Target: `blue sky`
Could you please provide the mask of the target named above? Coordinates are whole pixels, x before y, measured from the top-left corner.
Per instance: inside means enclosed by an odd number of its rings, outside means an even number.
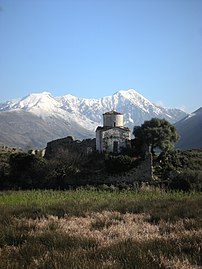
[[[55,97],[69,93],[80,97],[97,98],[112,94],[121,89],[133,88],[151,101],[156,102],[165,106],[183,108],[186,112],[191,112],[202,106],[202,0],[197,0],[0,0],[0,102],[17,97],[22,97],[32,92],[50,91]]]

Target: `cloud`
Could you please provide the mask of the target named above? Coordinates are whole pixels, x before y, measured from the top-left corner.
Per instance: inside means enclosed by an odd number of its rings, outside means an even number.
[[[181,105],[180,104],[179,109],[187,113],[187,107],[185,105]]]
[[[152,102],[157,106],[165,108],[172,108],[169,106],[165,105],[165,103],[163,101],[159,100]],[[183,104],[173,107],[179,109],[187,113],[187,107]]]
[[[162,102],[164,101],[158,100],[153,102],[156,106],[165,107],[165,104]]]

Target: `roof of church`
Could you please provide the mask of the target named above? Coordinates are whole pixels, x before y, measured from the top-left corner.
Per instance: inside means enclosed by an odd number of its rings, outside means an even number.
[[[122,127],[118,126],[114,127],[107,126],[101,127],[103,126],[98,126],[96,130],[97,131],[101,130],[104,131],[112,129],[121,129],[126,131],[130,131],[131,130],[127,127]]]
[[[118,112],[114,110],[107,112],[102,115],[123,115],[123,113]]]

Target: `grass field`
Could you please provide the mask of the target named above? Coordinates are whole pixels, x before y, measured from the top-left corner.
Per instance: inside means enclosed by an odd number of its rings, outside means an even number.
[[[202,268],[202,197],[200,193],[166,192],[160,189],[144,188],[138,191],[128,190],[120,191],[116,189],[100,190],[83,188],[83,189],[64,191],[16,191],[0,192],[0,269],[20,268],[35,269],[78,269],[105,269],[109,268],[118,269],[143,268],[147,269],[164,268],[189,269]]]

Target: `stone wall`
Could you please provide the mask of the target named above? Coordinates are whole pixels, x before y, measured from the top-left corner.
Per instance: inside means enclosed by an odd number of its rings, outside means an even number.
[[[27,152],[34,155],[35,155],[39,157],[42,157],[42,159],[45,155],[46,149],[32,149]]]
[[[105,179],[109,182],[113,183],[118,182],[133,183],[138,181],[139,182],[151,182],[153,179],[153,173],[152,160],[152,156],[151,154],[147,154],[149,155],[135,168],[134,168],[127,172],[120,175],[113,176],[109,176]]]
[[[84,171],[78,174],[78,182],[76,178],[72,178],[72,180],[68,180],[70,184],[74,185],[78,183],[83,185],[90,184],[95,185],[104,184],[112,184],[117,185],[124,183],[128,184],[132,184],[136,182],[151,182],[153,179],[152,156],[151,154],[148,154],[145,159],[140,162],[138,166],[128,171],[121,174],[109,174],[102,169],[100,172],[90,171]],[[87,155],[90,153],[95,151],[96,143],[96,139],[87,139],[82,141],[78,140],[74,140],[71,136],[64,138],[52,141],[47,144],[45,155],[45,158],[52,159],[56,157],[60,154],[65,154],[65,153],[69,154],[76,153]]]
[[[71,154],[71,153],[75,153],[87,155],[89,153],[95,150],[95,147],[96,143],[95,139],[86,139],[81,141],[79,140],[74,140],[73,137],[69,136],[64,138],[55,140],[52,141],[47,143],[47,145],[44,158],[50,159],[55,158],[57,155],[62,153],[63,152]]]
[[[113,185],[117,185],[132,184],[144,182],[149,182],[154,181],[153,176],[152,155],[150,154],[144,159],[146,160],[141,161],[138,166],[128,171],[120,174],[115,174],[111,175],[105,172],[88,174],[83,174],[82,179],[80,182],[84,185],[88,184],[91,185],[100,185],[104,184]]]

